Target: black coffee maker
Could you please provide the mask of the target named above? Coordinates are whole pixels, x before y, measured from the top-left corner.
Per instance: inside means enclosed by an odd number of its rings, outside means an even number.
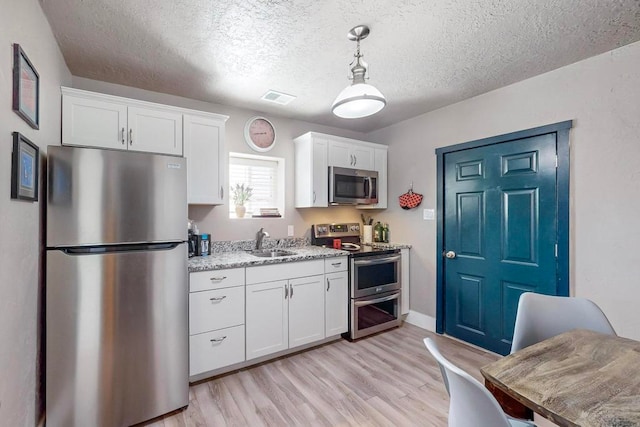
[[[189,220],[188,227],[188,257],[211,255],[211,235],[206,233],[200,234],[198,228],[192,220]]]
[[[197,232],[197,228],[192,220],[189,220],[188,225],[188,258],[193,257],[197,255],[198,241],[197,236],[198,236]]]

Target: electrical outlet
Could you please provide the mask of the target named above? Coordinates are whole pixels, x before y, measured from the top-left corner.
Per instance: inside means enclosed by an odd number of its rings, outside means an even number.
[[[434,220],[435,218],[435,213],[434,209],[424,209],[423,212],[423,219],[426,220]]]
[[[294,225],[288,225],[288,237],[293,237],[294,235]]]

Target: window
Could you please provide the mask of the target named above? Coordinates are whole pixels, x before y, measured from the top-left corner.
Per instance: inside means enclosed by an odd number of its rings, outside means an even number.
[[[233,218],[271,215],[275,217],[284,216],[284,159],[272,157],[237,153],[231,152],[229,156],[229,193],[230,197],[229,210],[229,217]],[[236,209],[233,189],[242,184],[246,187],[251,187],[252,193],[250,199],[243,204],[246,210],[244,214]]]

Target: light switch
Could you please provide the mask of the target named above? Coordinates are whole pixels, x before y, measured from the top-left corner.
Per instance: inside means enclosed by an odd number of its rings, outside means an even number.
[[[288,225],[288,237],[293,237],[294,235],[294,225]]]
[[[435,218],[435,210],[433,209],[424,209],[423,212],[423,219],[426,220],[434,220]]]

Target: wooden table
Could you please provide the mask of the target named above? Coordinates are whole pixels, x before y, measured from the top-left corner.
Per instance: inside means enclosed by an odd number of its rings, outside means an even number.
[[[640,426],[640,342],[585,330],[573,330],[526,348],[481,368],[487,388],[492,391],[507,413],[521,416],[531,410],[562,426],[594,426],[621,427]]]

